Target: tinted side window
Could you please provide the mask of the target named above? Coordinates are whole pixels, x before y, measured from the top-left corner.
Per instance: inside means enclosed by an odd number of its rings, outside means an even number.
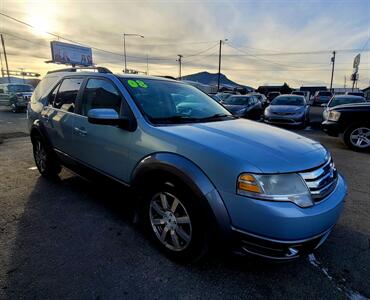
[[[99,108],[110,108],[115,110],[120,114],[121,102],[121,97],[114,85],[110,82],[106,80],[98,79],[89,79],[84,91],[83,96],[83,100],[81,113],[86,116],[90,109]]]
[[[56,95],[61,84],[60,83],[56,85],[49,95],[47,99],[48,104],[53,105],[54,105],[54,101],[56,97]]]
[[[75,103],[81,84],[83,80],[82,78],[72,78],[68,79],[64,79],[55,98],[53,103],[53,107],[64,110],[70,112],[74,112]]]

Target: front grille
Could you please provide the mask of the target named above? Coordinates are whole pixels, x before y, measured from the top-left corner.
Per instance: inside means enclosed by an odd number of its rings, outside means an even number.
[[[305,181],[307,185],[310,190],[312,197],[315,202],[319,202],[333,192],[337,183],[338,175],[337,171],[334,165],[334,162],[330,159],[325,164],[318,168],[308,172],[304,172],[300,173],[300,174]]]
[[[282,119],[270,118],[269,121],[276,123],[287,123],[287,124],[291,123],[295,123],[296,122],[292,119]]]
[[[276,112],[273,114],[280,115],[293,115],[296,113],[294,112]]]

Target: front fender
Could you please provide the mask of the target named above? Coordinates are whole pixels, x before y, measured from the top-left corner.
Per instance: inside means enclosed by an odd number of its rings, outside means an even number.
[[[231,239],[231,225],[229,215],[222,199],[219,193],[211,181],[203,171],[195,164],[185,157],[172,153],[163,152],[152,154],[144,158],[138,163],[133,172],[131,178],[132,187],[138,186],[141,178],[150,171],[163,171],[172,174],[178,178],[190,188],[195,195],[202,201],[201,205],[206,208],[215,222],[218,226],[219,231],[224,239]]]

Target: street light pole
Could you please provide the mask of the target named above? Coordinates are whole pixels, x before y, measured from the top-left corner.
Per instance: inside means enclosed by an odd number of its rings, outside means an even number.
[[[220,84],[221,68],[221,53],[222,43],[226,42],[228,40],[226,39],[224,40],[220,40],[219,43],[219,58],[218,73],[218,77],[217,92],[218,92],[220,88]]]
[[[133,34],[125,33],[123,34],[124,48],[124,72],[127,73],[127,63],[126,46],[126,36],[135,36],[139,37],[144,38],[144,36],[139,34]]]
[[[183,55],[179,54],[178,57],[179,57],[177,61],[179,62],[179,80],[183,79],[182,78],[181,70],[182,66],[182,59]]]

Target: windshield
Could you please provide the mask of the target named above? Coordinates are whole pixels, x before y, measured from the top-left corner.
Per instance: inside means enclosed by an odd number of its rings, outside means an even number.
[[[144,115],[153,123],[158,124],[193,122],[199,122],[219,120],[234,118],[223,106],[219,104],[207,95],[196,88],[192,86],[174,81],[170,81],[144,78],[140,79],[135,79],[119,78],[123,83]]]
[[[218,93],[216,96],[220,98],[221,100],[225,100],[232,96],[233,96],[233,94],[227,93]]]
[[[248,105],[249,101],[250,101],[250,97],[243,97],[237,96],[233,96],[223,101],[223,104],[230,105]]]
[[[8,91],[13,93],[22,92],[31,92],[33,91],[33,87],[29,85],[21,84],[18,84],[14,85],[8,85]]]
[[[304,99],[302,97],[298,97],[290,96],[289,97],[285,96],[277,96],[271,103],[271,105],[287,105],[298,106],[302,106],[306,103],[304,103]]]
[[[328,97],[332,96],[332,93],[331,92],[319,92],[319,94],[317,95],[322,96],[330,96]]]
[[[257,95],[254,95],[258,100],[263,101],[266,97],[264,95],[260,94],[255,94]]]
[[[328,106],[331,107],[337,106],[338,105],[354,103],[361,103],[365,102],[365,100],[364,98],[356,97],[334,97],[330,102]]]

